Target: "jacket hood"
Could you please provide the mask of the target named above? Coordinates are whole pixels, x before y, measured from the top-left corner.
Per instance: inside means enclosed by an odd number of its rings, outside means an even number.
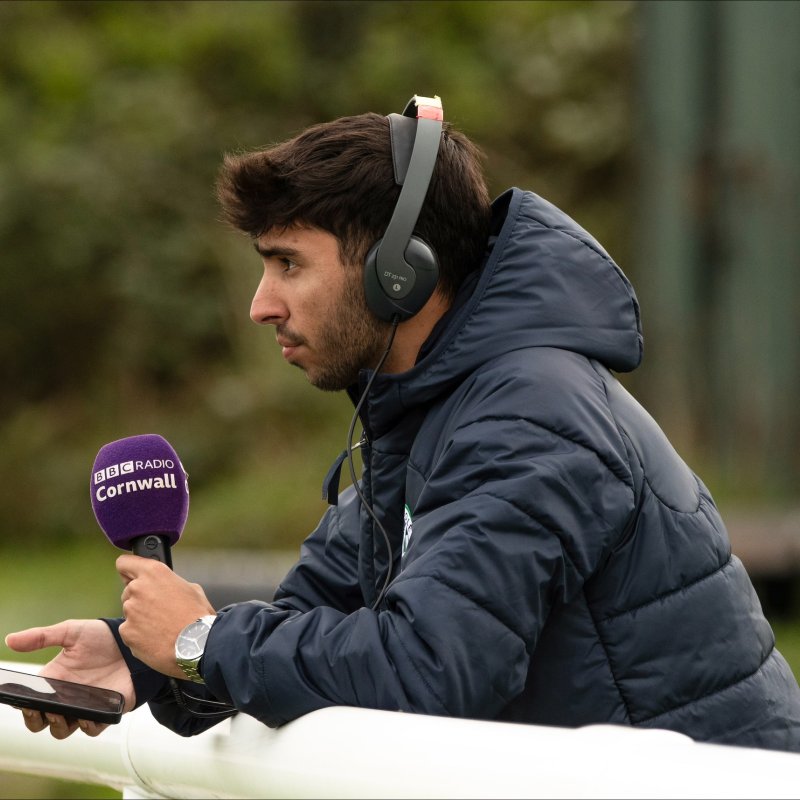
[[[406,409],[431,399],[484,363],[512,350],[533,347],[554,347],[568,350],[596,359],[614,371],[630,371],[640,364],[643,345],[638,302],[629,280],[597,241],[565,213],[534,193],[511,188],[493,202],[493,235],[489,254],[470,297],[448,315],[444,328],[419,362],[406,373],[376,376],[370,404],[370,423],[388,422],[398,404]]]

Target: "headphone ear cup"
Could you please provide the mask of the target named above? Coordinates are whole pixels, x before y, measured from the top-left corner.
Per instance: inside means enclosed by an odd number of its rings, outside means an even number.
[[[411,236],[402,259],[386,266],[378,267],[378,253],[382,240],[378,240],[368,253],[364,265],[364,284],[367,307],[380,319],[388,322],[398,317],[401,322],[409,319],[421,310],[433,294],[439,277],[439,263],[434,250],[422,238]]]

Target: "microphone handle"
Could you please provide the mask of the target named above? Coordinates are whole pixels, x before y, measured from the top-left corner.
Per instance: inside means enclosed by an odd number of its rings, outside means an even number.
[[[153,559],[161,562],[165,564],[171,569],[173,568],[171,555],[170,538],[165,534],[151,533],[131,539],[131,548],[133,553],[138,556]]]

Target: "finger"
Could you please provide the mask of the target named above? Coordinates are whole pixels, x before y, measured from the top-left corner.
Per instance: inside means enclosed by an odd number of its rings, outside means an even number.
[[[50,732],[53,737],[60,740],[68,737],[78,729],[78,719],[68,719],[62,716],[48,713],[46,717],[50,727]]]
[[[132,555],[123,555],[118,557],[115,563],[118,572],[126,585],[136,578],[140,573],[142,563],[148,561]]]
[[[108,725],[103,723],[99,723],[87,720],[79,720],[79,726],[85,734],[91,737],[96,737],[106,729]]]
[[[48,726],[48,723],[40,712],[32,709],[22,709],[24,724],[29,731],[36,733],[41,731]]]
[[[62,622],[52,626],[30,628],[25,630],[8,634],[5,639],[5,643],[9,648],[18,652],[28,652],[48,647],[56,646],[63,647],[66,643],[68,628],[66,623]]]
[[[137,641],[135,639],[136,629],[131,627],[130,622],[126,620],[118,627],[118,632],[123,642],[137,659],[140,657],[140,652]]]

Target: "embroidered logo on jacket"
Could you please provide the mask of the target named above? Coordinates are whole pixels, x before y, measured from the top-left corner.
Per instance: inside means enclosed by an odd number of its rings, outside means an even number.
[[[412,534],[412,518],[411,511],[407,503],[404,507],[404,523],[401,556],[402,559],[405,555],[409,545]]]

